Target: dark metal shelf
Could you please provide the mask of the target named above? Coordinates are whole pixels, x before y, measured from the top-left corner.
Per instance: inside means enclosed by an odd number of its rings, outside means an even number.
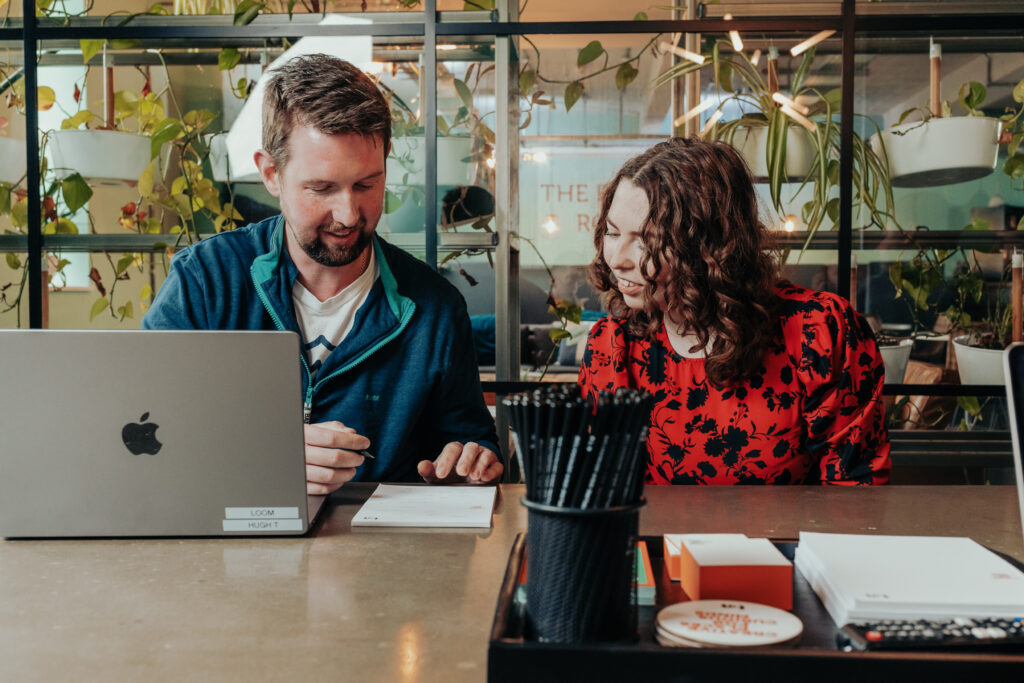
[[[1024,231],[1004,230],[918,230],[905,232],[895,231],[865,230],[854,232],[852,238],[853,250],[904,249],[917,249],[918,246],[932,248],[951,248],[961,247],[981,249],[1024,245]],[[820,250],[837,249],[839,245],[839,231],[817,231],[808,247],[809,249]],[[775,231],[773,234],[780,247],[801,249],[807,240],[807,232],[788,232]]]

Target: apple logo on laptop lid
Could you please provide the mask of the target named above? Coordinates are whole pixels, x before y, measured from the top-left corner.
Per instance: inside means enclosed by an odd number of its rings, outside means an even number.
[[[138,423],[127,423],[122,430],[122,439],[125,445],[133,455],[147,454],[154,455],[158,453],[162,445],[156,437],[155,433],[159,426],[152,422],[147,422],[150,412],[145,412]]]

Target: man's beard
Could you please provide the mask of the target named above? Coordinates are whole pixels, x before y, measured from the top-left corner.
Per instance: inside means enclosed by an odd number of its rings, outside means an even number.
[[[337,267],[349,265],[359,257],[370,243],[372,233],[366,229],[365,221],[361,221],[354,229],[358,231],[358,236],[356,242],[350,246],[344,246],[328,247],[321,239],[319,235],[315,236],[311,242],[300,245],[305,253],[313,260],[322,266]],[[337,226],[333,225],[324,231],[328,232],[337,232]]]

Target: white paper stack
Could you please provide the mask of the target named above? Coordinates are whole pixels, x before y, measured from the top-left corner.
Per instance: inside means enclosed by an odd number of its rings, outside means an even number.
[[[481,528],[490,528],[497,488],[493,486],[446,486],[379,484],[369,499],[364,503],[351,522],[352,526]]]
[[[969,538],[835,534],[801,532],[795,559],[796,566],[816,593],[838,626],[852,621],[897,618],[944,619],[958,617],[1024,617],[1024,574],[1011,564]]]

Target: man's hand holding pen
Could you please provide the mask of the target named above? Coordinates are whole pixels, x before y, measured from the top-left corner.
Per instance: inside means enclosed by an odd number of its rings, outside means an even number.
[[[317,495],[328,494],[336,490],[355,476],[357,467],[361,466],[369,454],[366,450],[370,445],[369,439],[342,423],[335,421],[315,424],[304,425],[307,487],[307,493]]]
[[[307,493],[317,495],[330,494],[355,476],[357,468],[362,465],[367,457],[372,458],[369,439],[342,423],[336,421],[304,425],[307,486]],[[452,442],[447,444],[435,460],[423,460],[418,465],[418,472],[427,483],[456,483],[485,484],[497,481],[503,472],[503,465],[494,452],[474,442]]]

